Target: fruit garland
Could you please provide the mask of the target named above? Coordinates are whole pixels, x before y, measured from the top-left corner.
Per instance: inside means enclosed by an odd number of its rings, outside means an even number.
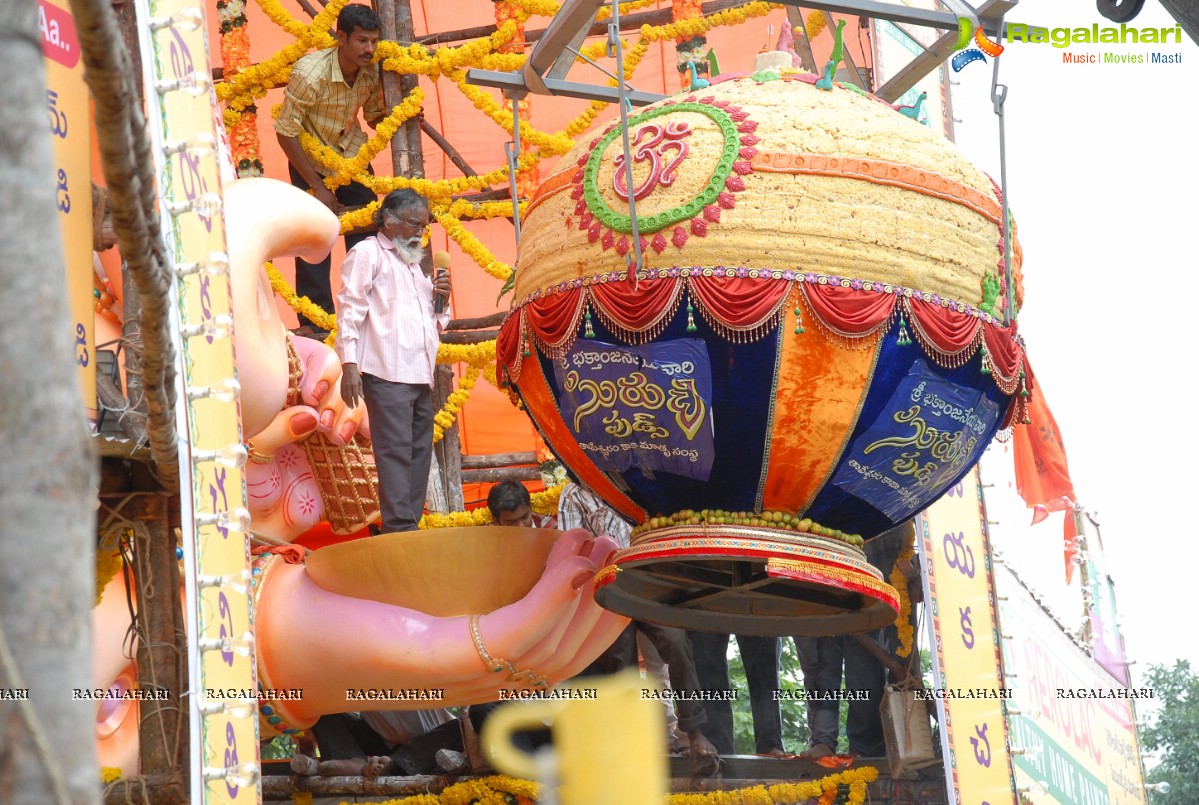
[[[833,539],[861,548],[864,544],[864,538],[858,534],[850,534],[820,525],[809,518],[801,518],[787,512],[775,511],[741,511],[733,512],[716,509],[706,509],[699,511],[688,509],[671,514],[652,517],[631,532],[631,537],[635,538],[648,531],[682,525],[740,525],[781,529],[806,533]]]
[[[912,560],[915,554],[914,542],[905,546],[898,555],[889,577],[890,584],[898,593],[900,606],[896,624],[898,634],[899,646],[896,651],[896,655],[901,658],[906,658],[910,656],[914,645],[914,630],[911,624],[912,603],[908,590],[908,580],[902,569]]]
[[[843,802],[847,805],[862,805],[865,801],[868,783],[877,780],[879,773],[873,766],[839,772],[817,780],[795,783],[781,783],[767,787],[761,785],[728,791],[670,794],[665,799],[665,805],[797,805],[816,798],[820,805],[831,805],[837,801],[842,785],[848,789]],[[423,794],[385,801],[381,805],[510,805],[533,805],[540,792],[540,784],[500,775],[458,782],[446,788],[439,794]],[[297,793],[293,797],[294,805],[311,805],[311,794]],[[614,792],[612,801],[620,801],[619,792]]]

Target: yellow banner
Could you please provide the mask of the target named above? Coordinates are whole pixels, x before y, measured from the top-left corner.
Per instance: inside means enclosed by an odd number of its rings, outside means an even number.
[[[996,582],[1000,595],[1000,622],[1005,635],[1004,658],[1006,672],[1014,674],[1013,703],[1019,714],[1011,717],[1012,746],[1027,751],[1014,757],[1017,785],[1025,787],[1041,783],[1047,793],[1039,795],[1037,803],[1116,805],[1143,805],[1145,801],[1134,715],[1134,703],[1151,695],[1149,690],[1124,688],[1066,636],[1010,570],[1002,566],[996,569]]]
[[[96,406],[93,276],[90,117],[88,90],[84,82],[79,43],[74,20],[66,6],[39,0],[38,11],[47,83],[46,106],[55,162],[53,177],[61,231],[71,314],[70,333],[75,346],[75,361],[84,404],[94,420]]]
[[[974,805],[1006,803],[1014,800],[1013,777],[1005,733],[1005,691],[1000,674],[999,637],[992,605],[994,596],[980,486],[975,469],[920,516],[921,552],[925,567],[926,598],[936,651],[934,667],[943,747],[952,802]]]
[[[193,696],[206,710],[191,709],[200,726],[193,734],[202,769],[193,770],[193,801],[208,803],[258,803],[258,708],[209,698],[208,691],[247,691],[257,688],[250,602],[247,586],[249,566],[244,461],[231,328],[231,302],[217,143],[215,94],[211,91],[209,52],[202,7],[188,0],[142,0],[138,5],[141,30],[152,30],[147,67],[150,119],[154,132],[168,250],[176,273],[181,351],[180,369],[188,396],[184,418],[190,453],[184,457],[184,477],[190,479],[190,509],[184,501],[185,544],[194,573],[189,590],[195,628],[191,651],[199,651],[198,678],[194,679]]]

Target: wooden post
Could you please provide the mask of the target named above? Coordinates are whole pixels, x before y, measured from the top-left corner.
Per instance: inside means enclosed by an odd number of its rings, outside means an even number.
[[[186,668],[186,650],[179,645],[181,615],[179,574],[174,532],[170,524],[170,499],[162,494],[144,493],[129,505],[134,523],[133,572],[137,588],[137,653],[139,685],[144,689],[167,691],[168,700],[147,700],[140,703],[139,757],[142,773],[149,781],[155,803],[185,803],[188,797],[181,757],[181,744],[186,746],[183,692],[188,686],[187,676],[179,677],[180,667]],[[135,485],[146,488],[150,480],[144,466],[135,467]]]

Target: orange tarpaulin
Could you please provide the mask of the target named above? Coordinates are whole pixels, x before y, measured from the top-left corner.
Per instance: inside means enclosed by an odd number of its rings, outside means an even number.
[[[448,76],[434,82],[423,76],[418,80],[424,95],[424,119],[440,132],[474,171],[482,175],[505,164],[504,145],[512,136],[476,108]],[[526,415],[512,406],[507,397],[485,382],[478,383],[461,415],[461,443],[464,454],[478,455],[533,451],[534,430]],[[438,225],[433,226],[430,249],[449,251],[452,257],[453,307],[455,318],[480,317],[508,308],[510,297],[497,302],[502,282],[483,272]],[[723,73],[750,72],[757,52],[773,48],[786,14],[781,8],[736,26],[715,28],[706,34],[709,45],[717,52]],[[495,24],[495,4],[489,0],[414,0],[411,4],[416,36]],[[674,42],[653,42],[629,82],[635,89],[665,94],[677,92],[680,86]],[[247,3],[246,10],[251,62],[259,64],[296,40],[268,19],[258,3]],[[257,103],[261,158],[267,176],[288,182],[287,163],[274,135],[271,110],[282,101],[282,88],[275,88]],[[542,132],[558,132],[588,107],[587,100],[531,95],[531,124]],[[463,222],[498,259],[511,265],[517,256],[514,228],[507,219]],[[453,178],[463,175],[446,153],[427,136],[422,136],[425,176],[431,179]],[[577,61],[566,78],[573,81],[604,85],[609,78],[593,66]],[[858,65],[870,65],[869,42],[863,38],[867,50],[847,36],[845,46]],[[377,176],[393,176],[390,149],[385,149],[372,163]],[[214,60],[219,60],[218,14],[209,6],[210,39]],[[827,30],[813,41],[819,63],[830,52],[833,42]],[[336,294],[344,248],[339,240],[333,251],[333,287]],[[282,8],[304,25],[311,21],[294,0],[282,0]],[[558,157],[547,157],[538,165],[539,181],[548,178]],[[535,15],[524,24],[527,32],[544,29],[550,18]],[[295,275],[292,260],[281,260],[278,269],[290,282]],[[612,106],[599,115],[594,126],[603,126],[618,113]],[[670,0],[660,0],[637,11],[669,10]],[[640,38],[637,30],[624,32],[625,47],[631,48]],[[284,321],[294,328],[296,316],[280,301]],[[482,489],[467,489],[467,501],[481,499]],[[614,59],[600,59],[605,68],[614,71]],[[500,91],[484,88],[499,103]],[[446,43],[447,48],[462,45],[462,41]]]

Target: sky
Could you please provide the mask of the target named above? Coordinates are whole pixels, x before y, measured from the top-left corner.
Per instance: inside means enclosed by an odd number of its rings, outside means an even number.
[[[1005,110],[1008,194],[1024,251],[1025,305],[1018,319],[1037,378],[1061,430],[1078,501],[1099,520],[1106,564],[1113,579],[1134,681],[1152,664],[1187,659],[1199,671],[1199,627],[1195,626],[1199,528],[1189,507],[1199,496],[1188,462],[1199,446],[1191,391],[1199,386],[1195,319],[1188,291],[1199,264],[1194,238],[1199,225],[1193,193],[1199,184],[1199,113],[1194,106],[1199,75],[1199,47],[1183,33],[1181,45],[1073,45],[1069,53],[1145,54],[1145,63],[1063,64],[1063,50],[1046,44],[1008,43],[1000,62],[999,82],[1009,86]],[[997,484],[988,501],[994,539],[1008,563],[1037,588],[1069,628],[1081,625],[1082,606],[1077,582],[1068,590],[1063,579],[1061,514],[1031,528],[1029,512],[1007,491],[1010,456],[998,445],[983,466],[983,482]],[[990,60],[952,74],[956,143],[968,157],[999,179],[998,123],[990,103]],[[1093,0],[1048,0],[1017,5],[1007,21],[1052,27],[1112,26],[1097,13]],[[1131,26],[1171,27],[1175,22],[1156,0],[1149,0]],[[1150,64],[1153,51],[1182,54],[1181,63]]]

